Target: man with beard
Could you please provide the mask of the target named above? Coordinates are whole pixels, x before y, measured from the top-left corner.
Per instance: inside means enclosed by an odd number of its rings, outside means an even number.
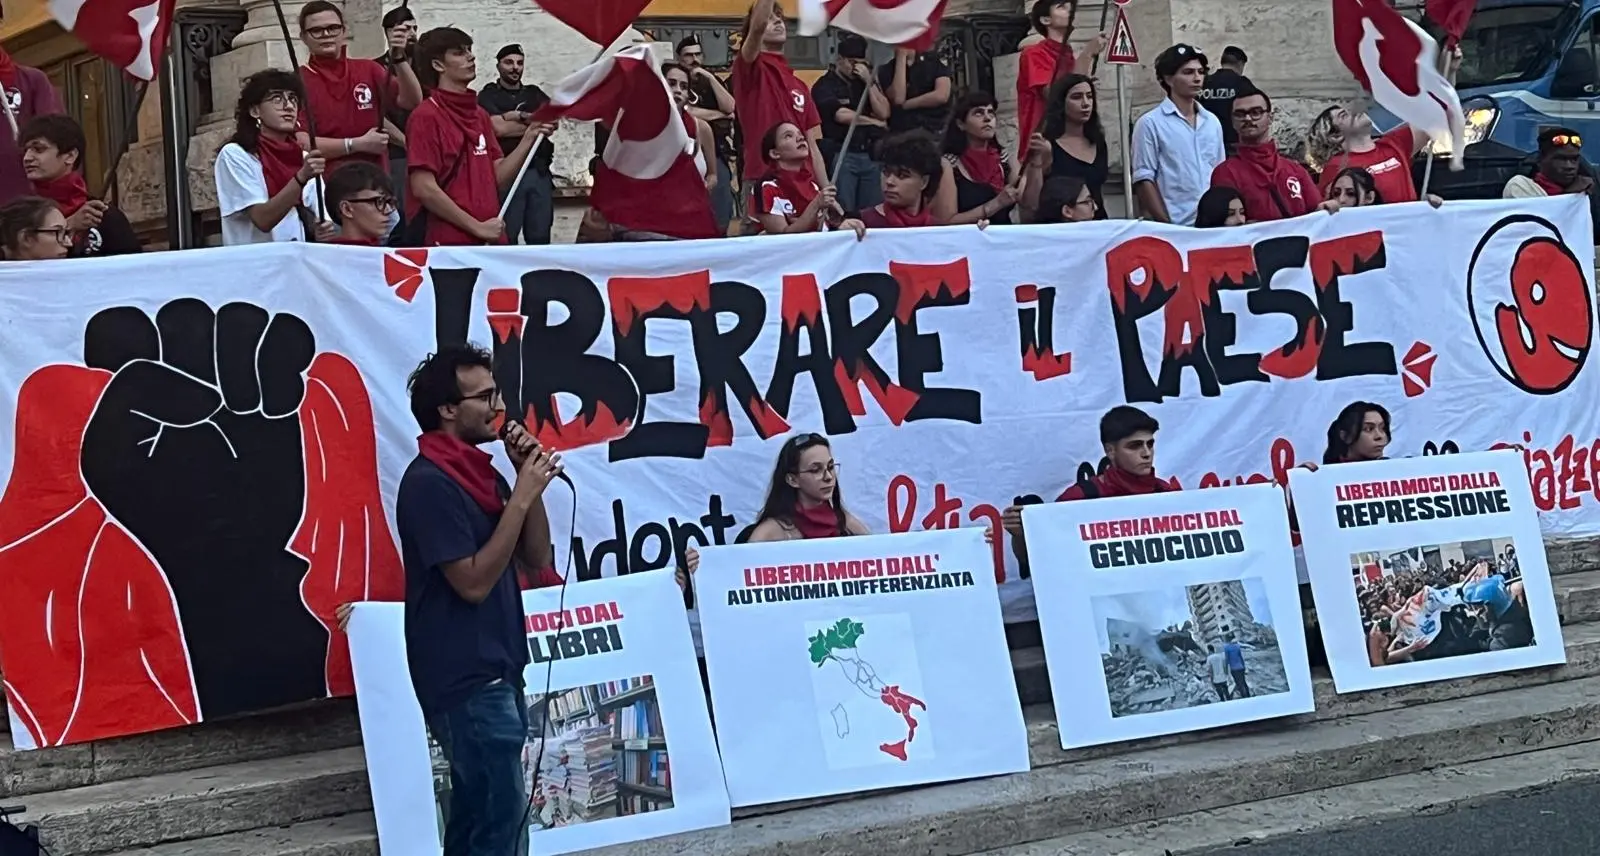
[[[408,380],[411,410],[421,430],[417,455],[402,475],[396,501],[396,519],[406,576],[405,634],[409,671],[426,723],[450,765],[452,785],[443,849],[446,855],[527,853],[529,807],[521,753],[529,730],[522,669],[529,663],[518,578],[520,572],[533,578],[533,585],[562,584],[554,568],[549,522],[541,495],[562,470],[559,455],[549,453],[515,423],[505,435],[504,449],[517,470],[515,487],[510,486],[479,447],[496,439],[495,423],[504,417],[504,405],[493,379],[489,352],[466,345],[452,345],[425,359]]]
[[[704,48],[699,38],[691,34],[676,44],[676,57],[679,64],[689,73],[691,94],[688,108],[691,114],[709,124],[715,141],[717,181],[711,193],[712,207],[720,235],[726,235],[733,216],[733,199],[731,163],[735,158],[733,142],[735,103],[734,97],[720,79],[704,65]]]
[[[525,55],[521,45],[509,44],[497,51],[497,80],[485,85],[478,95],[478,102],[489,115],[502,151],[509,152],[516,148],[518,140],[528,131],[530,115],[550,100],[539,86],[523,83]],[[520,235],[524,245],[544,245],[550,243],[554,212],[552,163],[555,147],[547,135],[542,141],[520,183],[509,191],[514,195],[506,211],[507,236],[514,244]]]
[[[1231,109],[1231,123],[1237,131],[1237,143],[1234,153],[1211,171],[1211,187],[1229,187],[1238,191],[1245,204],[1245,214],[1250,223],[1292,218],[1323,207],[1323,197],[1305,167],[1295,160],[1281,155],[1271,133],[1272,105],[1268,95],[1248,83],[1234,92]]]
[[[85,138],[81,127],[76,120],[66,114],[48,114],[29,120],[19,131],[18,139],[23,149],[23,168],[36,194],[53,201],[67,219],[67,226],[73,233],[72,257],[93,257],[137,253],[142,249],[136,234],[123,212],[103,201],[89,198],[85,177],[80,167],[85,147]]]

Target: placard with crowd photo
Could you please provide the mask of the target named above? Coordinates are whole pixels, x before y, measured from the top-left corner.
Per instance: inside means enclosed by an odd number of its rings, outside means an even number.
[[[1324,643],[1337,691],[1350,692],[1565,663],[1565,650],[1534,499],[1524,461],[1515,450],[1341,464],[1291,473],[1290,480]]]
[[[730,823],[730,807],[679,588],[669,571],[657,571],[522,593],[530,661],[523,674],[526,739],[522,752],[532,853],[556,855]],[[453,810],[460,805],[447,758],[433,737],[417,702],[407,665],[403,603],[360,603],[351,614],[349,632],[362,731],[380,845],[385,853],[434,854],[441,853]]]
[[[1047,663],[1064,749],[1163,735],[1308,712],[1314,705],[1283,493],[1274,485],[1253,485],[1028,506],[1023,513]]]

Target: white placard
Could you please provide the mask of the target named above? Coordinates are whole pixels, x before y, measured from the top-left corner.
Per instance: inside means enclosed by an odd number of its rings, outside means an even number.
[[[696,581],[713,705],[732,803],[740,806],[1024,771],[1029,768],[1026,732],[1005,639],[992,563],[980,529],[760,543],[705,549]]]
[[[1040,610],[1040,623],[1063,748],[1071,748],[1176,733],[1308,712],[1314,705],[1283,493],[1270,484],[1028,506],[1023,510],[1024,528]]]
[[[1566,655],[1536,509],[1525,465],[1517,451],[1503,451],[1462,455],[1443,455],[1335,465],[1291,473],[1291,484],[1324,644],[1338,692],[1358,691],[1564,663]]]
[[[727,824],[732,817],[679,588],[671,572],[661,571],[571,585],[561,606],[561,588],[548,588],[522,593],[531,650],[536,655],[524,673],[531,735],[524,749],[524,770],[540,797],[531,810],[531,853],[559,854]],[[381,848],[387,853],[441,854],[444,817],[448,809],[449,765],[430,738],[406,668],[403,604],[363,603],[355,608],[349,631],[364,745]],[[585,650],[583,655],[548,659],[553,643],[557,650]],[[560,641],[563,613],[568,631],[586,638]],[[551,703],[544,704],[545,686],[551,687]]]

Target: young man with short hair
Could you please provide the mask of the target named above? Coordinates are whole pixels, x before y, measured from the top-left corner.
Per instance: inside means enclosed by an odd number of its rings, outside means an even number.
[[[821,119],[808,87],[794,74],[783,53],[787,38],[787,23],[776,0],[755,0],[746,17],[742,31],[743,37],[733,65],[731,80],[737,104],[736,116],[742,135],[741,171],[747,212],[759,210],[749,199],[768,168],[761,142],[772,128],[784,122],[794,123],[805,135],[810,147],[812,172],[819,184],[826,184],[829,176],[819,145],[821,138]]]
[[[139,253],[143,248],[124,213],[103,201],[90,198],[81,166],[86,144],[83,130],[76,120],[66,114],[49,114],[32,118],[19,129],[18,140],[23,150],[22,166],[35,194],[53,201],[67,219],[67,226],[73,233],[73,246],[68,254],[74,257],[95,257]]]
[[[444,856],[528,853],[529,800],[522,756],[529,726],[522,673],[530,659],[524,629],[518,570],[553,578],[540,584],[562,584],[554,569],[549,522],[541,496],[561,471],[560,456],[546,451],[515,423],[504,436],[504,449],[517,471],[514,488],[496,469],[489,454],[478,448],[497,439],[496,423],[506,417],[488,352],[463,344],[443,347],[423,361],[408,379],[411,411],[419,427],[418,454],[407,467],[398,486],[395,513],[406,579],[405,628],[408,668],[427,727],[451,767],[452,788],[444,839]]]
[[[1235,92],[1232,101],[1230,122],[1239,131],[1235,152],[1212,171],[1210,187],[1229,187],[1239,192],[1249,223],[1292,218],[1325,207],[1337,210],[1337,203],[1325,206],[1322,194],[1304,166],[1295,159],[1282,156],[1271,133],[1272,105],[1270,96],[1248,83]]]
[[[718,181],[711,194],[713,212],[720,235],[726,235],[733,215],[732,174],[730,164],[737,158],[733,142],[734,117],[736,109],[735,99],[721,80],[704,65],[704,47],[698,36],[692,34],[677,42],[675,53],[678,63],[689,72],[691,88],[690,113],[710,125],[715,143]]]
[[[484,86],[478,94],[478,103],[488,112],[502,151],[514,151],[520,138],[528,129],[530,115],[550,100],[548,96],[539,86],[523,82],[525,55],[521,44],[508,44],[499,49],[496,56],[498,78]],[[545,245],[550,243],[554,212],[552,163],[554,154],[553,144],[547,136],[540,144],[520,184],[514,190],[515,196],[507,210],[506,218],[508,239],[514,243],[520,238],[525,245]]]
[[[936,51],[918,52],[908,48],[896,48],[892,59],[880,66],[877,73],[879,87],[888,93],[893,112],[889,116],[889,130],[894,133],[921,129],[942,138],[944,132],[953,90],[952,71]]]
[[[1168,97],[1137,120],[1132,141],[1132,181],[1141,212],[1152,221],[1193,226],[1200,198],[1209,187],[1212,172],[1226,157],[1221,124],[1217,117],[1200,106],[1197,98],[1204,87],[1208,59],[1196,48],[1186,44],[1175,44],[1159,54],[1154,61],[1155,76]]]
[[[1158,493],[1174,490],[1171,484],[1156,476],[1154,464],[1155,435],[1160,426],[1156,420],[1143,411],[1127,405],[1120,405],[1109,410],[1100,421],[1100,439],[1109,464],[1105,472],[1067,487],[1057,498],[1058,502]],[[1013,551],[1019,563],[1026,569],[1028,561],[1022,521],[1022,505],[1011,505],[1002,512],[1002,526],[1011,537]]]
[[[812,86],[812,97],[820,114],[825,164],[839,175],[838,203],[847,211],[871,207],[882,201],[880,165],[874,159],[874,146],[884,135],[891,116],[891,102],[867,62],[867,41],[857,34],[845,33],[838,40],[835,63]],[[866,108],[858,118],[855,111],[867,95]],[[847,135],[850,141],[848,152],[842,149]],[[827,178],[818,178],[819,185]],[[851,133],[852,120],[856,126]]]
[[[527,125],[512,152],[502,152],[489,114],[482,108],[470,87],[477,74],[471,36],[458,29],[447,27],[427,31],[417,43],[415,66],[431,93],[411,115],[406,131],[409,145],[409,188],[405,242],[414,246],[463,246],[505,243],[505,224],[499,215],[501,192],[510,185],[531,150],[534,137],[553,129],[552,125]]]
[[[1249,58],[1241,48],[1230,45],[1223,50],[1220,61],[1220,68],[1206,77],[1199,99],[1201,105],[1217,117],[1223,129],[1225,148],[1229,155],[1233,154],[1239,139],[1239,135],[1232,121],[1233,103],[1238,93],[1253,86],[1249,78],[1243,74]]]
[[[361,246],[380,246],[387,236],[389,219],[396,209],[396,199],[388,175],[376,165],[364,162],[349,162],[327,175],[324,182],[325,208],[332,221],[340,227],[339,234],[330,243]]]
[[[406,4],[389,10],[382,19],[386,41],[390,48],[374,60],[387,71],[394,84],[398,84],[403,65],[409,69],[418,33],[418,25],[414,14]],[[411,110],[395,104],[385,103],[383,129],[388,138],[389,175],[394,185],[397,200],[402,207],[407,173],[405,127]],[[403,42],[405,50],[397,55],[392,45]]]
[[[1537,160],[1529,173],[1512,176],[1503,188],[1503,198],[1529,198],[1570,194],[1595,194],[1596,183],[1583,167],[1582,138],[1576,131],[1561,127],[1542,130],[1537,137]]]
[[[1076,58],[1066,42],[1072,31],[1078,0],[1034,0],[1029,11],[1029,22],[1043,40],[1025,47],[1019,57],[1017,84],[1018,162],[1026,162],[1029,138],[1039,131],[1045,114],[1045,97],[1050,86],[1057,80],[1075,72]],[[1101,33],[1092,38],[1085,48],[1083,55],[1092,58],[1105,48],[1105,34]]]
[[[341,8],[328,0],[312,0],[301,8],[298,19],[301,39],[308,51],[308,60],[300,70],[307,94],[306,109],[301,112],[302,132],[314,121],[318,135],[309,147],[324,153],[329,171],[347,160],[366,160],[387,169],[389,140],[382,128],[384,108],[392,105],[407,109],[414,108],[423,98],[417,77],[407,62],[392,62],[395,74],[372,60],[346,57],[348,32]],[[392,60],[404,60],[410,35],[398,28],[389,32],[389,54]]]

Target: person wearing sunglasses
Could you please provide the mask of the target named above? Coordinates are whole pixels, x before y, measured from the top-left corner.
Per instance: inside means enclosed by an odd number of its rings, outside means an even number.
[[[319,182],[325,163],[319,151],[304,151],[294,134],[304,93],[298,76],[288,71],[270,69],[255,73],[245,80],[236,107],[236,129],[232,139],[217,152],[214,172],[224,245],[307,240],[306,227],[318,205]]]
[[[63,259],[67,257],[73,243],[73,237],[65,218],[53,201],[37,196],[23,196],[0,207],[0,250],[7,261]]]
[[[1551,196],[1565,194],[1587,194],[1592,204],[1597,197],[1592,172],[1582,156],[1583,139],[1574,131],[1563,128],[1549,128],[1538,135],[1536,159],[1528,173],[1511,177],[1504,187],[1503,198],[1525,198]]]
[[[399,28],[387,32],[388,45],[394,73],[374,61],[347,57],[348,28],[339,6],[327,0],[313,0],[302,7],[298,17],[300,36],[308,51],[308,61],[301,69],[307,96],[306,112],[301,115],[300,131],[307,131],[310,122],[316,123],[317,139],[305,141],[309,147],[326,153],[330,169],[349,160],[365,160],[387,170],[390,139],[383,130],[384,110],[393,107],[408,110],[421,104],[423,91],[410,63],[404,61],[412,39],[411,31]]]
[[[361,246],[380,246],[387,235],[389,218],[397,208],[394,190],[388,175],[376,165],[365,162],[350,162],[332,171],[325,183],[325,202],[329,216],[341,229],[331,243]]]

